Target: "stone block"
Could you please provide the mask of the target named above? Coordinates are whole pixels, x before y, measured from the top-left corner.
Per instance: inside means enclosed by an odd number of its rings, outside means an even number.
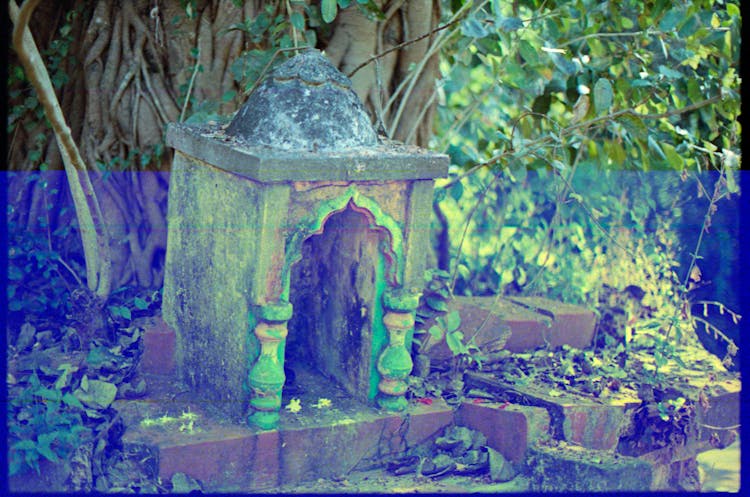
[[[525,459],[528,447],[540,439],[548,436],[550,424],[550,416],[544,408],[497,403],[487,403],[477,404],[470,402],[463,402],[456,414],[456,423],[481,432],[486,436],[488,445],[499,452],[507,459],[515,464],[520,464]]]
[[[629,426],[631,411],[619,406],[595,404],[580,405],[572,404],[563,404],[558,406],[558,410],[562,413],[562,430],[565,441],[592,449],[607,450],[616,448],[621,434]]]
[[[375,409],[362,407],[342,413],[319,413],[301,414],[283,419],[278,430],[258,431],[216,416],[210,409],[194,404],[158,404],[149,400],[133,401],[118,401],[118,407],[128,428],[123,437],[123,445],[128,453],[153,454],[156,466],[153,472],[163,480],[169,480],[176,473],[183,473],[198,480],[206,491],[239,492],[272,488],[280,485],[343,476],[355,469],[379,467],[387,460],[437,435],[453,422],[453,410],[440,400],[429,406],[419,404],[410,406],[408,413],[402,415],[388,414]],[[143,425],[142,419],[156,420],[168,410],[174,417],[187,410],[197,415],[192,430],[185,430],[179,423]]]
[[[564,344],[581,349],[588,347],[591,343],[596,325],[596,317],[593,311],[580,306],[556,301],[540,297],[515,297],[508,299],[512,302],[520,304],[538,313],[552,318],[551,325],[546,331],[545,337],[553,348]]]
[[[473,337],[476,344],[480,347],[490,344],[495,344],[499,347],[504,344],[504,348],[513,352],[520,352],[533,349],[544,344],[542,337],[549,321],[547,317],[534,313],[523,307],[501,298],[496,300],[495,297],[456,297],[448,303],[448,311],[458,311],[461,317],[460,329],[466,338]],[[427,353],[431,358],[441,360],[451,358],[452,354],[444,340],[433,345]],[[434,324],[434,320],[428,320],[423,327],[427,330]]]
[[[497,348],[501,347],[515,353],[529,351],[548,344],[554,348],[565,344],[578,348],[584,348],[590,345],[595,328],[596,320],[593,312],[581,307],[536,297],[517,298],[473,297],[455,297],[448,305],[448,311],[458,311],[461,317],[460,329],[466,338],[473,337],[479,347]],[[431,347],[427,353],[432,359],[443,360],[451,357],[451,352],[443,340]],[[427,329],[434,324],[434,320],[429,320],[422,326]]]
[[[652,490],[653,470],[651,463],[636,458],[624,456],[609,451],[593,450],[561,442],[554,446],[534,446],[529,449],[528,467],[530,474],[530,490],[541,492],[608,492],[617,491],[646,492]]]
[[[175,362],[175,332],[158,316],[145,319],[142,324],[144,328],[143,341],[144,349],[140,364],[141,371],[145,373],[156,374],[168,374],[174,372]]]
[[[723,448],[731,444],[737,437],[740,425],[740,385],[738,381],[730,391],[709,397],[707,408],[697,403],[696,416],[701,440],[706,441],[712,439],[716,447]]]

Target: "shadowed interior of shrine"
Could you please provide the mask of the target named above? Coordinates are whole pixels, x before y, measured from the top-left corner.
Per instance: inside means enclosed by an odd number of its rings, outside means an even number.
[[[309,371],[321,375],[320,381],[333,381],[347,393],[363,403],[371,400],[377,392],[375,360],[385,338],[385,331],[381,325],[383,311],[380,302],[384,285],[383,278],[384,258],[380,251],[381,244],[388,243],[388,235],[381,230],[372,229],[366,216],[350,207],[329,217],[322,233],[310,237],[302,244],[302,259],[293,266],[291,277],[290,302],[293,306],[293,316],[289,322],[285,358],[287,373],[287,386],[295,392],[295,379],[289,376]]]

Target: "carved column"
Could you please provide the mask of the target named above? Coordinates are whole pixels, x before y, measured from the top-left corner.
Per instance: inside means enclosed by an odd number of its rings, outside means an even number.
[[[407,335],[413,330],[415,319],[415,312],[419,299],[419,294],[415,292],[406,292],[402,290],[392,290],[384,294],[384,304],[386,312],[383,318],[383,322],[388,332],[388,344],[379,357],[377,364],[377,369],[381,376],[378,388],[377,402],[379,406],[391,411],[399,411],[407,408],[407,402],[404,396],[407,389],[406,379],[411,372],[413,365],[410,353],[406,346]]]
[[[292,314],[292,306],[288,302],[256,308],[256,316],[257,322],[253,331],[260,345],[260,351],[257,359],[249,372],[247,381],[251,395],[247,421],[249,425],[267,430],[276,428],[278,425],[282,391],[285,380],[284,367],[284,358],[285,342],[288,331],[286,325]]]

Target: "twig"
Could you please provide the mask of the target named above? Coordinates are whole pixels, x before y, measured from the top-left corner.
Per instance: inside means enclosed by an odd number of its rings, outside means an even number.
[[[457,23],[462,19],[462,17],[458,17],[443,25],[439,26],[424,34],[412,39],[403,42],[388,49],[387,49],[380,53],[372,56],[357,66],[346,75],[350,78],[360,70],[372,62],[404,47],[420,41],[438,32],[448,28]]]
[[[717,430],[735,430],[740,428],[742,424],[738,424],[725,427],[722,427],[699,423],[700,426],[710,429]]]
[[[461,253],[461,252],[471,220],[478,209],[482,201],[489,191],[490,188],[498,179],[502,170],[496,173],[491,181],[486,186],[472,208],[466,220],[464,229],[456,253],[456,263],[451,282],[450,288],[452,293],[455,287],[455,283],[457,278],[459,263],[458,259]]]
[[[184,118],[190,98],[195,80],[200,66],[200,48],[198,45],[198,53],[196,54],[194,67],[184,101],[179,120],[180,122],[184,122]]]

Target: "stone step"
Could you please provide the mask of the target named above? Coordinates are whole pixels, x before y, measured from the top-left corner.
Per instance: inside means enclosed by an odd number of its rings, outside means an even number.
[[[539,297],[496,298],[492,297],[456,297],[448,303],[448,311],[457,310],[461,317],[461,329],[467,338],[473,336],[476,344],[480,347],[498,338],[498,330],[509,329],[510,333],[503,348],[515,353],[530,351],[547,344],[552,347],[567,345],[578,349],[590,346],[596,323],[595,313],[582,307]],[[158,316],[141,319],[135,323],[144,327],[144,353],[141,365],[143,372],[156,374],[173,372],[175,365],[175,332]],[[430,349],[429,356],[438,359],[445,359],[453,356],[444,341]],[[428,328],[433,322],[429,321],[424,325]]]
[[[542,346],[556,347],[566,345],[577,348],[584,348],[590,345],[595,331],[596,319],[594,312],[579,306],[563,303],[540,297],[515,297],[511,298],[481,297],[454,297],[448,304],[448,312],[458,311],[461,318],[460,329],[467,339],[473,337],[475,343],[481,348],[486,345],[499,346],[514,353],[530,351]],[[440,360],[452,357],[452,353],[444,341],[433,345],[427,354],[434,359]],[[434,320],[427,320],[422,327],[428,329],[434,324]],[[498,340],[504,344],[497,344]]]
[[[412,401],[406,413],[392,414],[359,403],[338,392],[329,382],[320,381],[320,390],[299,396],[303,407],[298,414],[282,408],[279,430],[260,431],[247,427],[242,419],[227,419],[213,403],[195,397],[174,378],[174,333],[158,317],[141,324],[146,328],[142,373],[150,386],[148,399],[116,401],[128,428],[122,439],[128,451],[151,462],[153,474],[164,481],[181,472],[201,481],[205,490],[232,491],[251,491],[325,478],[341,477],[352,471],[364,471],[382,466],[389,460],[418,445],[428,443],[452,423],[484,432],[489,444],[529,478],[534,489],[615,490],[655,490],[671,488],[678,476],[695,470],[696,455],[714,447],[723,447],[734,441],[739,420],[740,381],[716,380],[706,389],[704,374],[687,369],[681,389],[690,400],[696,401],[699,430],[681,450],[654,450],[628,455],[619,452],[619,444],[642,403],[631,391],[605,401],[574,395],[554,395],[541,385],[519,386],[504,383],[497,375],[470,373],[465,378],[468,386],[505,394],[503,403],[470,398],[452,409],[440,398],[421,403]],[[539,470],[540,460],[547,467],[576,472],[577,478],[565,480],[555,472]],[[323,396],[332,401],[329,409],[319,409],[313,406]],[[157,421],[168,414],[173,420],[161,425]],[[153,419],[152,426],[143,426],[143,419]],[[527,303],[539,310],[541,301]],[[697,402],[700,391],[704,394],[703,402]],[[519,314],[530,309],[519,305]],[[287,394],[282,405],[290,404]]]
[[[416,403],[403,415],[388,413],[349,399],[332,397],[330,407],[318,409],[303,399],[301,412],[282,411],[279,429],[262,431],[249,427],[241,421],[224,419],[217,410],[195,398],[176,400],[169,394],[170,384],[162,377],[148,376],[151,394],[148,398],[137,400],[118,400],[115,405],[127,427],[123,437],[124,451],[134,457],[151,460],[151,474],[166,482],[176,473],[183,473],[200,481],[204,490],[228,492],[267,489],[283,484],[293,484],[324,478],[340,477],[352,471],[362,471],[383,466],[386,461],[436,437],[454,422],[453,410],[442,400],[436,400],[430,405]]]

